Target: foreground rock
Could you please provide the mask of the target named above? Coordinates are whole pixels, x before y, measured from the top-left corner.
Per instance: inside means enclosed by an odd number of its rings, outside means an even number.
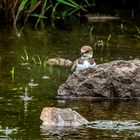
[[[140,97],[140,60],[132,60],[130,61],[118,60],[113,62],[97,65],[96,67],[87,69],[82,71],[77,74],[73,74],[69,76],[66,82],[59,87],[58,92],[58,96],[59,98],[80,97],[91,97],[95,98],[96,97],[115,98],[135,98]]]
[[[47,107],[45,108],[44,108],[41,114],[40,118],[43,122],[42,124],[45,126],[70,126],[75,127],[80,126],[84,124],[88,124],[88,121],[83,117],[75,111],[73,111],[73,110],[69,108],[65,109],[56,108],[52,107]]]

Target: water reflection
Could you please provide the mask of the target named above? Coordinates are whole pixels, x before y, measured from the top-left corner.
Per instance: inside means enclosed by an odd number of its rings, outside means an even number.
[[[30,100],[32,100],[32,97],[29,96],[28,88],[26,87],[25,86],[25,91],[21,97],[20,95],[20,97],[24,103],[24,113],[27,114],[28,110],[28,105]]]
[[[126,130],[140,130],[140,122],[135,120],[125,120],[121,121],[117,120],[119,121],[111,120],[98,120],[96,121],[90,122],[90,125],[88,127],[94,128],[96,129],[100,129],[113,130],[117,130],[121,131]]]
[[[17,129],[13,129],[6,127],[6,129],[1,129],[0,132],[1,132],[7,136],[11,134],[12,134],[12,133],[17,131]]]
[[[7,128],[3,129],[1,127],[0,132],[2,135],[0,135],[0,140],[12,140],[10,137],[11,134],[16,134],[18,130],[19,129],[13,128],[5,127]]]
[[[86,126],[76,127],[78,128],[72,127],[57,127],[45,126],[41,126],[41,135],[43,138],[44,139],[50,138],[55,139],[76,139],[94,139],[96,140],[101,139],[105,140],[112,139],[116,140],[129,139],[135,138],[139,136],[140,126],[140,122],[133,120],[116,121],[108,120],[97,120],[99,121],[94,121],[89,124]]]
[[[31,79],[29,83],[28,82],[28,86],[32,88],[38,86],[40,84],[34,83],[34,79]]]
[[[88,120],[90,121],[101,120],[135,120],[140,121],[140,110],[139,105],[140,107],[140,102],[138,101],[132,100],[134,101],[128,100],[121,100],[123,101],[116,100],[112,101],[108,100],[108,101],[102,99],[102,100],[67,100],[64,102],[62,102],[58,101],[58,106],[60,107],[64,107],[71,108],[77,111],[78,112]]]
[[[108,140],[109,139],[119,140],[126,139],[139,139],[140,123],[140,110],[139,105],[140,105],[139,101],[123,100],[122,101],[116,100],[112,101],[108,100],[109,101],[103,100],[83,100],[79,99],[81,100],[58,100],[58,102],[57,107],[66,108],[71,108],[79,113],[83,116],[88,120],[91,122],[86,126],[82,126],[78,128],[60,127],[49,127],[41,126],[41,134],[44,139],[51,138],[57,138],[61,139],[65,138],[76,139],[98,139]]]
[[[56,127],[46,126],[48,127],[44,126],[41,126],[41,129],[40,129],[42,137],[45,139],[45,138],[60,139],[68,138],[70,135],[70,139],[76,139],[81,138],[86,135],[84,134],[86,133],[81,133],[81,135],[80,132],[82,129],[82,132],[86,131],[86,130],[85,126],[77,127]],[[80,133],[80,136],[79,135]]]

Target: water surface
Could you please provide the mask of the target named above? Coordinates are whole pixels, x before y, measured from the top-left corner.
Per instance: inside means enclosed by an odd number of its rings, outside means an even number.
[[[73,25],[69,25],[68,31],[61,28],[57,29],[52,29],[50,26],[43,30],[35,31],[29,27],[25,27],[19,38],[12,28],[5,26],[0,27],[0,140],[7,139],[17,140],[24,139],[96,139],[101,139],[105,140],[112,139],[117,140],[128,139],[132,139],[136,140],[140,139],[140,102],[127,100],[121,101],[115,100],[111,101],[107,100],[94,100],[90,101],[84,100],[57,100],[56,97],[58,88],[67,78],[70,73],[70,67],[54,66],[46,65],[46,59],[51,58],[60,57],[72,60],[76,59],[78,57],[81,46],[86,45],[91,45],[94,50],[94,56],[97,64],[119,59],[131,60],[132,59],[140,58],[140,39],[138,29],[140,28],[139,23],[132,20],[132,19],[126,22],[122,21],[106,23],[92,23],[80,25],[78,22]],[[83,115],[91,123],[87,126],[83,126],[78,128],[52,128],[44,129],[40,128],[41,122],[39,118],[42,108],[47,106],[65,108],[69,107]],[[102,46],[97,45],[100,40],[103,44]],[[14,77],[11,73],[12,68],[14,68]]]

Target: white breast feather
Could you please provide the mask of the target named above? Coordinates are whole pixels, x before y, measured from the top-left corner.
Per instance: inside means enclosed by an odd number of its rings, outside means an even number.
[[[83,64],[77,64],[76,68],[76,72],[80,71],[78,70],[83,70],[90,67],[94,67],[96,64],[95,63],[91,65],[86,59]]]

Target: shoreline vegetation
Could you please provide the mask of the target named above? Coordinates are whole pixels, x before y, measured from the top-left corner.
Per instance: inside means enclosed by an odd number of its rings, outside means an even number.
[[[17,30],[19,28],[23,27],[28,23],[32,23],[33,25],[36,29],[41,26],[51,24],[54,28],[55,26],[54,24],[56,20],[64,20],[74,16],[75,17],[80,17],[86,14],[91,13],[99,16],[103,14],[112,16],[111,13],[114,16],[118,15],[117,9],[119,9],[119,13],[122,10],[129,10],[130,12],[131,17],[134,17],[140,9],[140,2],[136,3],[137,2],[133,2],[133,6],[132,4],[127,2],[127,0],[125,3],[119,2],[114,4],[113,0],[111,1],[105,2],[102,0],[99,2],[96,0],[84,0],[80,1],[76,0],[53,0],[55,1],[49,0],[11,0],[5,1],[7,0],[1,0],[0,3],[0,20],[1,18],[0,24],[2,24],[9,23],[13,25],[13,28]],[[123,9],[125,8],[120,9],[121,6],[126,7],[128,8]],[[116,7],[113,6],[116,5]],[[138,6],[138,7],[135,6],[139,5]],[[129,6],[132,5],[131,7]]]
[[[88,11],[87,8],[95,5],[94,3],[92,4],[88,3],[88,1],[87,0],[83,0],[83,1],[78,3],[73,0],[57,0],[53,1],[49,0],[14,0],[8,1],[2,0],[0,3],[0,11],[1,23],[11,23],[15,29],[18,27],[18,24],[23,24],[23,26],[29,21],[33,21],[35,29],[36,28],[40,25],[38,24],[42,24],[43,20],[49,22],[51,22],[51,25],[57,19],[64,19],[70,16],[75,15],[79,15],[81,11],[87,12]]]

